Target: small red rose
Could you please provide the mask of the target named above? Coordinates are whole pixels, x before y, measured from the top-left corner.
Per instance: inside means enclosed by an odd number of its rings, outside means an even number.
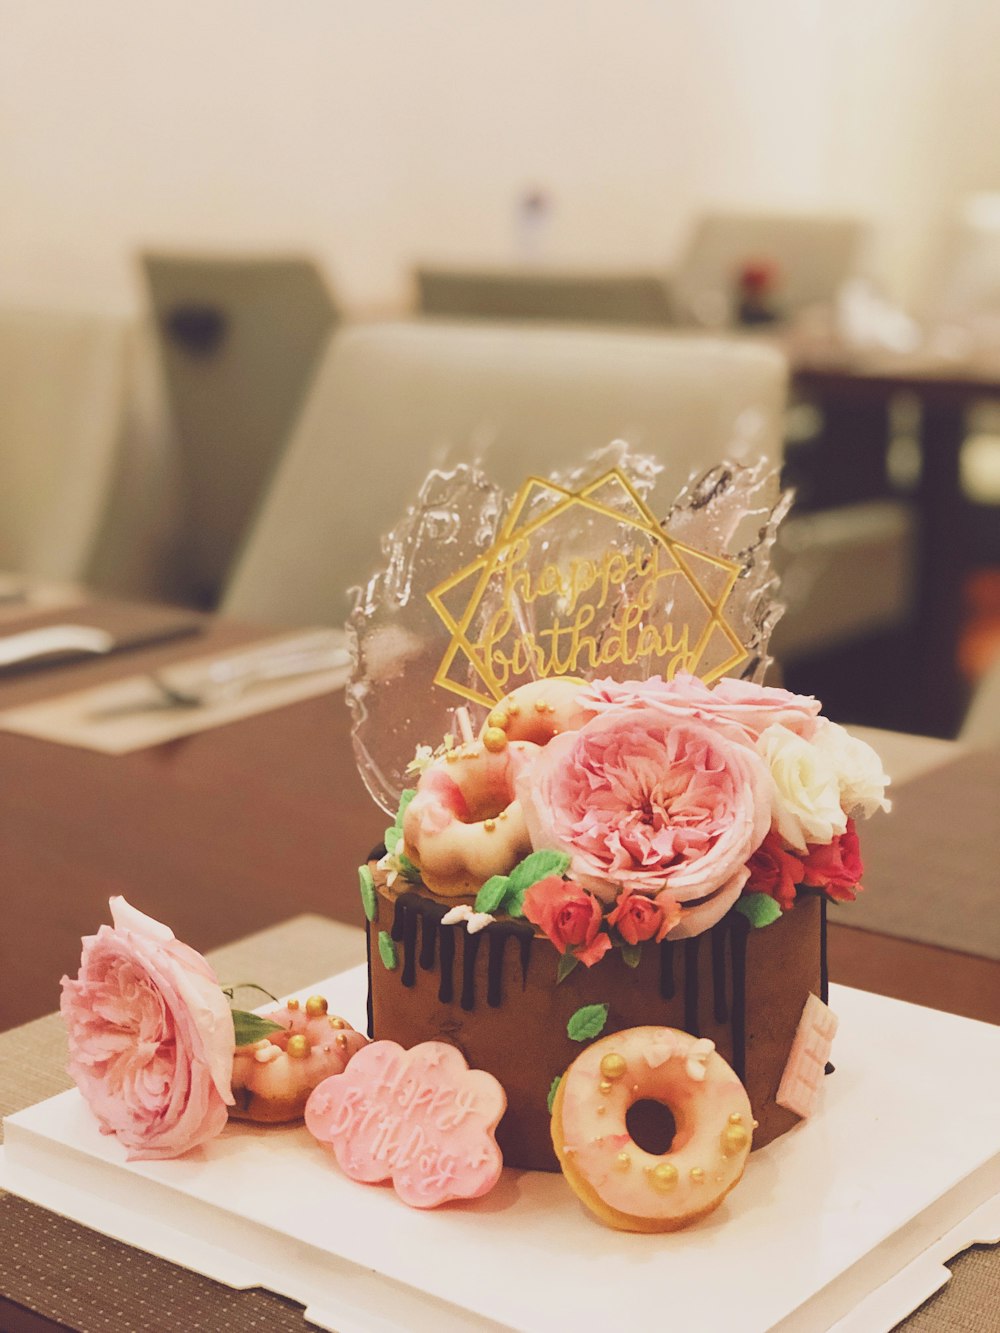
[[[652,899],[626,888],[619,897],[615,907],[608,917],[608,924],[617,928],[626,943],[634,945],[653,938],[659,943],[680,919],[681,909],[671,894],[665,890]]]
[[[784,912],[793,908],[796,898],[796,886],[804,881],[803,864],[801,859],[786,849],[776,829],[772,828],[763,842],[748,862],[749,878],[744,888],[744,893],[763,893],[775,899]]]
[[[854,821],[849,819],[845,833],[836,837],[827,845],[809,845],[804,865],[803,882],[811,887],[819,888],[836,901],[853,901],[859,891],[863,890],[861,880],[864,870]]]
[[[549,876],[530,886],[524,895],[523,906],[524,916],[544,932],[561,954],[573,949],[579,959],[589,966],[596,962],[610,946],[610,940],[605,934],[601,943],[602,912],[600,902],[578,884],[555,876]]]

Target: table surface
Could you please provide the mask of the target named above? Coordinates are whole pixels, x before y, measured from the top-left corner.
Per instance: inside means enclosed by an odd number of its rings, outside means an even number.
[[[386,822],[363,789],[352,759],[348,715],[341,698],[327,695],[128,756],[108,756],[0,732],[0,769],[4,774],[4,798],[0,805],[0,882],[7,886],[0,954],[0,1028],[28,1022],[56,1009],[59,976],[77,969],[81,937],[106,919],[109,894],[123,892],[149,913],[170,923],[179,937],[206,951],[262,929],[267,933],[230,957],[234,971],[251,970],[276,992],[302,985],[358,957],[360,933],[328,922],[265,931],[298,910],[355,924],[358,919],[356,865],[361,854],[379,839]],[[829,933],[831,978],[845,984],[990,1021],[1000,1021],[1000,962],[832,924]],[[207,618],[200,638],[91,663],[51,669],[0,681],[0,709],[264,638],[261,628]],[[65,1085],[60,1025],[50,1017],[0,1037],[0,1087],[23,1106]],[[912,780],[962,754],[953,743],[879,732],[874,738],[896,783]],[[95,1242],[70,1224],[49,1218],[46,1245],[80,1254]],[[122,605],[95,601],[86,607],[86,622],[121,621]],[[5,1198],[0,1219],[19,1232],[35,1224],[11,1210],[27,1206]],[[990,1253],[976,1281],[996,1282]],[[169,1268],[165,1288],[188,1278]],[[878,821],[872,821],[865,838],[877,837]],[[138,1255],[125,1266],[155,1262]],[[33,625],[67,616],[33,617]],[[37,1305],[55,1316],[59,1304]],[[9,1326],[17,1315],[0,1308]]]

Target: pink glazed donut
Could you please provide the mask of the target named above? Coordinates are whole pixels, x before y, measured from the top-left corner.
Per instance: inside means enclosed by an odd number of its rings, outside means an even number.
[[[593,1213],[613,1228],[639,1232],[657,1232],[681,1229],[714,1210],[741,1178],[750,1149],[754,1121],[745,1088],[727,1063],[716,1053],[712,1042],[669,1027],[639,1027],[618,1032],[593,1043],[578,1056],[560,1081],[552,1109],[551,1130],[553,1144],[568,1184]],[[633,1103],[646,1099],[667,1105],[677,1128],[669,1150],[657,1156],[638,1146],[627,1129],[626,1116]]]
[[[493,875],[506,874],[532,850],[520,802],[514,798],[514,775],[537,754],[537,746],[524,741],[505,742],[499,750],[490,750],[484,741],[471,741],[428,766],[419,780],[416,792],[405,813],[403,824],[403,851],[419,870],[428,889],[442,896],[451,897],[473,894]]]
[[[595,715],[596,710],[581,705],[579,698],[587,683],[584,679],[566,676],[533,681],[520,686],[495,705],[484,725],[480,738],[492,748],[501,748],[506,741],[528,741],[543,746],[556,735],[577,730]]]

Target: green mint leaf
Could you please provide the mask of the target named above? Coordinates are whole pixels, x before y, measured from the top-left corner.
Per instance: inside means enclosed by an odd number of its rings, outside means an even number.
[[[508,876],[496,875],[486,881],[480,889],[475,898],[474,909],[477,913],[495,913],[500,907],[508,891],[509,885]]]
[[[237,1048],[255,1043],[274,1032],[283,1030],[281,1025],[248,1011],[232,1010],[232,1015],[234,1028],[235,1044]]]
[[[547,1096],[547,1110],[551,1116],[554,1102],[559,1086],[562,1080],[562,1076],[558,1075],[552,1081]]]
[[[520,919],[524,916],[523,903],[526,889],[514,889],[510,887],[510,881],[508,876],[508,887],[503,904],[504,909],[510,917]]]
[[[521,893],[533,884],[551,875],[562,875],[570,864],[570,858],[567,853],[545,850],[540,850],[530,854],[515,867],[510,876],[512,889]]]
[[[397,857],[397,862],[399,866],[399,871],[408,882],[415,883],[420,883],[420,873],[416,866],[403,853],[399,853]]]
[[[579,959],[572,953],[568,951],[560,957],[557,972],[556,980],[557,984],[561,983],[579,964]]]
[[[395,944],[389,932],[383,930],[378,933],[378,949],[383,964],[387,970],[395,970],[398,964],[398,958]]]
[[[359,884],[361,897],[366,918],[370,922],[376,922],[378,915],[378,900],[372,873],[367,863],[358,867]]]
[[[626,942],[622,946],[622,954],[624,962],[631,968],[637,968],[639,964],[641,956],[641,944],[630,944]]]
[[[394,828],[401,830],[404,816],[409,805],[416,794],[416,789],[406,789],[401,794],[399,806],[395,820]]]
[[[571,1040],[579,1042],[587,1041],[597,1037],[603,1030],[606,1024],[609,1008],[608,1003],[583,1006],[572,1015],[567,1024],[567,1034]]]
[[[739,899],[735,906],[735,910],[743,914],[753,927],[760,928],[769,925],[781,916],[781,910],[776,900],[764,893],[751,893]]]
[[[392,826],[385,831],[384,840],[387,852],[391,855],[395,853],[398,845],[402,837],[402,832],[400,828],[396,826]]]

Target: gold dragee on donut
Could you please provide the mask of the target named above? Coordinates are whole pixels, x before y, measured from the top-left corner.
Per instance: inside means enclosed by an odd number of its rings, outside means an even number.
[[[742,1115],[738,1112],[733,1112],[728,1117],[730,1125],[738,1125],[742,1124]]]
[[[540,698],[535,701],[534,705],[535,711],[541,714],[545,713],[549,707],[543,699]]]
[[[510,716],[517,716],[520,712],[520,705],[514,701],[507,704],[507,710]]]
[[[507,713],[500,709],[495,709],[487,716],[487,727],[491,729],[505,730],[509,723],[509,718]]]
[[[703,1183],[705,1179],[705,1173],[703,1169],[699,1167],[693,1167],[690,1172],[690,1178],[693,1183],[698,1184]]]
[[[660,1192],[668,1192],[676,1186],[678,1178],[677,1168],[671,1163],[667,1162],[661,1162],[647,1172],[650,1185]]]
[[[742,1125],[730,1123],[723,1131],[720,1137],[722,1153],[727,1157],[735,1156],[746,1148],[749,1142],[749,1135],[747,1131]]]
[[[289,1011],[295,1011],[299,1009],[300,1005],[299,1001],[296,999],[291,999],[286,1002],[286,1006]]]
[[[485,832],[490,833],[495,831],[496,824],[495,819],[489,818],[483,821],[483,827]]]
[[[492,726],[487,728],[483,734],[483,743],[487,751],[494,753],[498,753],[503,751],[507,744],[507,736],[505,731],[499,727]]]
[[[607,1107],[602,1103],[595,1108],[595,1114],[600,1115],[605,1115]]]
[[[615,1166],[617,1170],[624,1171],[629,1169],[631,1165],[631,1156],[626,1152],[623,1151],[618,1153],[615,1159]]]
[[[317,995],[312,995],[307,999],[305,1007],[307,1014],[311,1017],[320,1017],[326,1015],[328,1011],[328,1002],[323,996]]]
[[[348,1038],[346,1032],[339,1032],[335,1039],[335,1043],[338,1048],[342,1050],[346,1049],[348,1042]]]
[[[288,1056],[294,1059],[306,1058],[310,1053],[310,1045],[306,1037],[300,1034],[295,1034],[289,1038],[287,1045],[287,1052]]]
[[[617,1053],[608,1053],[601,1059],[600,1070],[605,1079],[616,1080],[622,1077],[626,1070],[626,1062],[623,1056]]]
[[[599,1084],[599,1091],[603,1094],[609,1094],[612,1088],[612,1083],[603,1078]]]

